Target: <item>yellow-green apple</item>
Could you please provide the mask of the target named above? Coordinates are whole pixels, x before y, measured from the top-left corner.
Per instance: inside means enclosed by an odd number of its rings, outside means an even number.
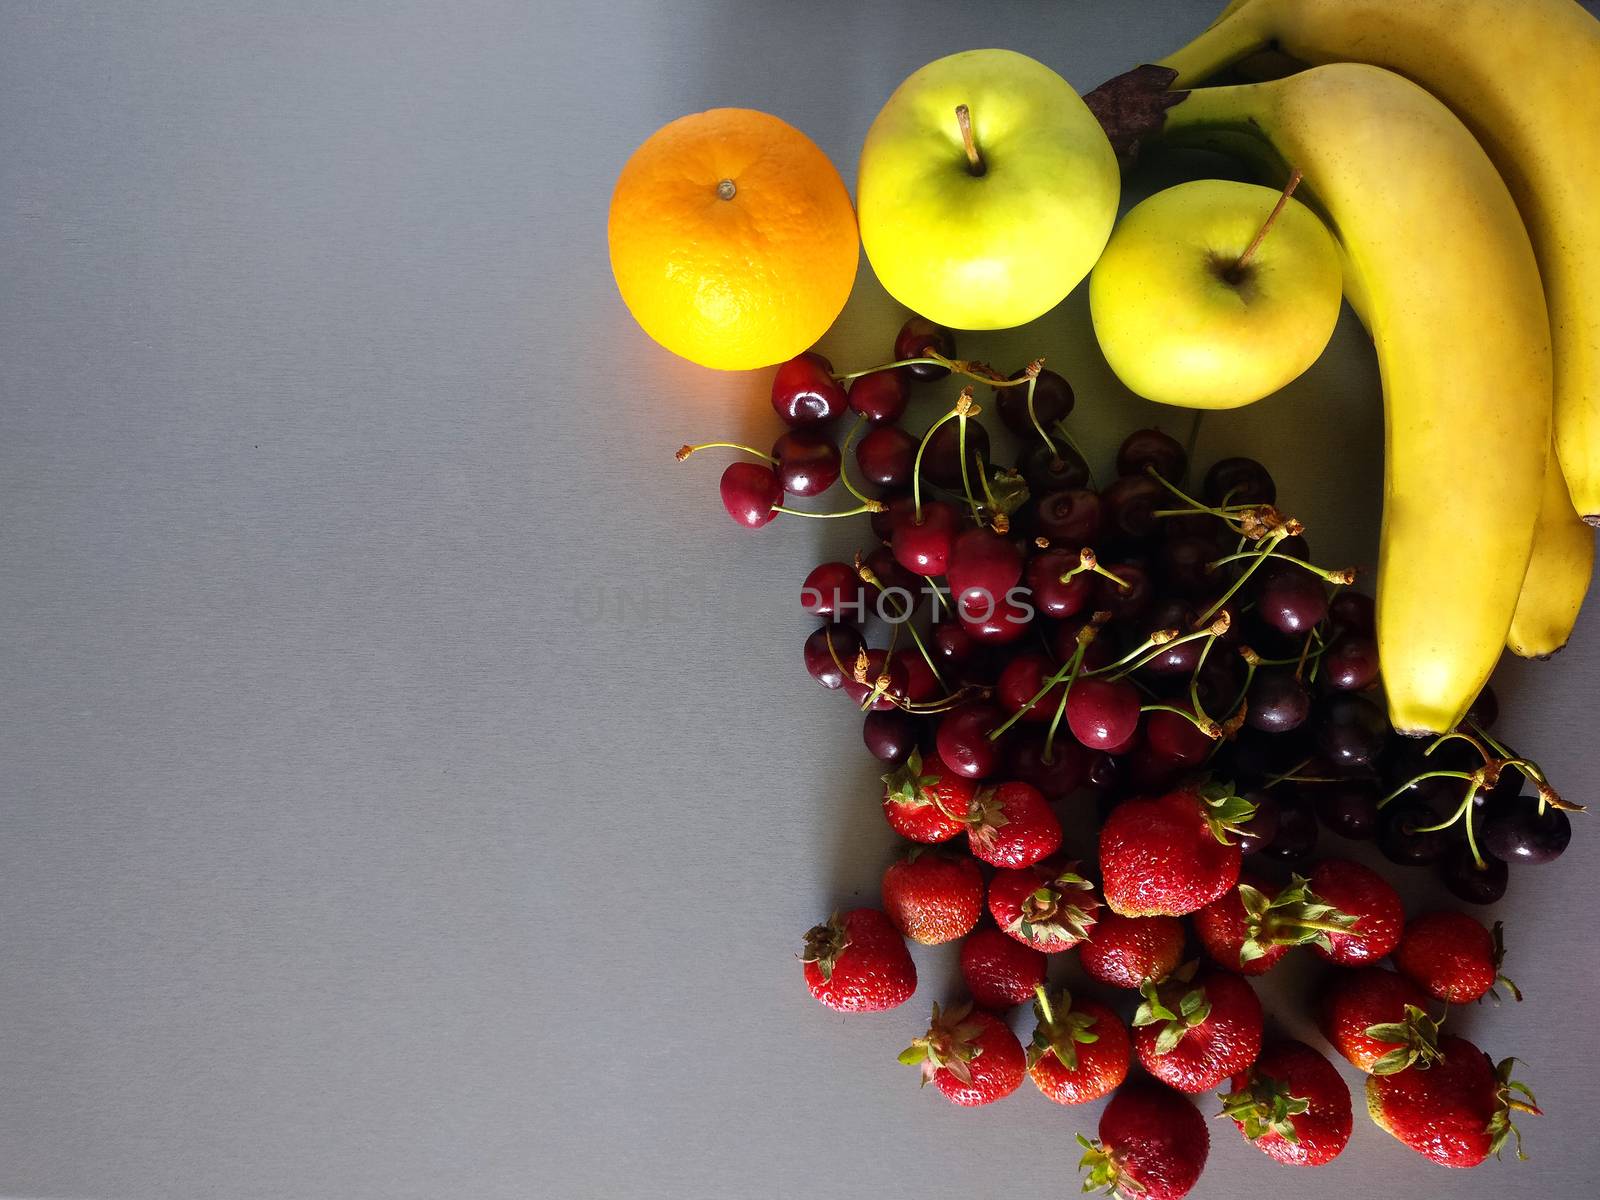
[[[1220,409],[1249,404],[1281,388],[1317,360],[1334,330],[1341,302],[1342,274],[1337,245],[1319,217],[1286,193],[1237,181],[1201,180],[1181,184],[1151,196],[1128,212],[1118,225],[1091,276],[1089,296],[1095,334],[1110,367],[1130,390],[1150,400],[1193,408]]]
[[[1101,126],[1066,80],[1036,60],[1006,49],[969,50],[937,60],[912,73],[893,93],[871,126],[862,151],[858,174],[858,219],[866,253],[882,285],[901,303],[940,324],[963,329],[1006,329],[1036,318],[1061,301],[1091,269],[1112,230],[1120,191],[1118,163]]]

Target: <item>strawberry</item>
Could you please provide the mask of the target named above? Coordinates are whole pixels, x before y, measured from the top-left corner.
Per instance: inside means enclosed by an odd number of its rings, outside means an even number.
[[[1018,870],[998,870],[989,884],[988,907],[998,927],[1010,936],[1045,953],[1066,951],[1084,940],[1095,922],[1100,906],[1092,893],[1092,885],[1072,870],[1076,863],[1066,868],[1058,870],[1040,865]]]
[[[1352,1104],[1349,1089],[1335,1067],[1314,1049],[1297,1041],[1278,1041],[1265,1047],[1253,1068],[1233,1078],[1231,1092],[1221,1097],[1224,1116],[1232,1118],[1245,1137],[1271,1158],[1290,1166],[1322,1166],[1343,1151],[1352,1133]]]
[[[1019,782],[1008,782],[980,790],[974,798],[968,817],[968,836],[972,854],[980,860],[1000,868],[1019,868],[1029,866],[1055,853],[1061,844],[1062,832],[1059,822],[1042,793],[1030,785]]]
[[[930,851],[918,844],[885,870],[881,888],[884,910],[902,935],[921,944],[935,945],[961,938],[975,926],[982,911],[983,881],[979,867],[971,858]]]
[[[1335,1049],[1362,1072],[1387,1075],[1415,1064],[1427,1064],[1437,1057],[1438,1022],[1428,1017],[1425,1008],[1429,997],[1411,981],[1384,968],[1372,967],[1350,974],[1337,974],[1326,993],[1319,1021],[1321,1032]]]
[[[1428,1159],[1448,1167],[1473,1167],[1501,1151],[1507,1138],[1515,1135],[1517,1158],[1524,1158],[1520,1134],[1512,1122],[1512,1112],[1541,1115],[1532,1094],[1525,1085],[1510,1078],[1515,1060],[1508,1057],[1496,1066],[1483,1051],[1463,1038],[1447,1035],[1439,1041],[1439,1058],[1424,1070],[1420,1064],[1392,1074],[1369,1077],[1366,1087],[1369,1112],[1377,1125]]]
[[[1042,985],[1036,989],[1035,1009],[1037,1025],[1027,1052],[1028,1072],[1044,1096],[1060,1104],[1086,1103],[1106,1095],[1124,1082],[1130,1062],[1131,1050],[1127,1029],[1111,1009],[1093,1000],[1081,999],[1075,1002],[1064,988],[1052,1000]]]
[[[1496,922],[1491,932],[1471,916],[1461,912],[1443,911],[1423,915],[1409,924],[1393,957],[1398,970],[1437,999],[1453,1004],[1463,1004],[1481,999],[1486,993],[1499,999],[1495,986],[1502,983],[1519,1002],[1523,998],[1518,987],[1499,972],[1504,953],[1502,923]]]
[[[1251,976],[1265,974],[1295,945],[1324,942],[1332,932],[1352,927],[1356,919],[1339,912],[1310,891],[1307,880],[1295,874],[1288,885],[1276,890],[1254,878],[1242,879],[1237,888],[1194,913],[1194,928],[1211,958],[1224,969]]]
[[[893,1009],[911,996],[916,986],[916,968],[901,936],[884,912],[869,908],[857,908],[840,916],[835,912],[826,923],[807,931],[802,958],[806,982],[813,996],[824,1005],[842,1012],[866,1012]]]
[[[1248,1068],[1258,1055],[1263,1031],[1263,1010],[1250,984],[1236,975],[1212,972],[1187,983],[1184,970],[1163,984],[1147,981],[1140,990],[1144,1000],[1134,1016],[1133,1045],[1143,1066],[1155,1077],[1179,1091],[1199,1093]]]
[[[904,765],[883,777],[885,788],[883,807],[888,824],[900,835],[914,841],[932,843],[949,840],[963,831],[976,787],[974,782],[951,771],[935,753],[925,759],[914,749]]]
[[[928,1032],[899,1055],[900,1062],[921,1067],[923,1085],[930,1081],[953,1104],[970,1107],[985,1105],[1008,1096],[1020,1086],[1026,1067],[1023,1048],[1006,1023],[966,1002],[942,1013],[936,1002]]]
[[[1001,1012],[1029,999],[1046,977],[1047,960],[1043,953],[1017,941],[996,928],[985,926],[975,930],[962,941],[959,959],[960,969],[968,991],[979,1006]]]
[[[1221,897],[1238,882],[1241,860],[1240,847],[1227,837],[1254,814],[1254,804],[1234,794],[1228,785],[1211,784],[1204,787],[1185,786],[1158,798],[1125,802],[1112,810],[1100,833],[1100,861],[1106,903],[1113,911],[1125,916],[1180,915],[1192,912]]]
[[[1098,1143],[1079,1135],[1077,1140],[1085,1150],[1079,1169],[1089,1168],[1083,1191],[1103,1190],[1118,1196],[1134,1196],[1141,1200],[1179,1200],[1194,1186],[1203,1170],[1209,1150],[1209,1135],[1204,1119],[1189,1099],[1155,1084],[1140,1081],[1122,1086],[1103,1110],[1098,1127]]]
[[[1310,886],[1322,902],[1356,919],[1349,931],[1328,931],[1324,940],[1312,941],[1313,952],[1343,966],[1363,966],[1387,956],[1399,944],[1404,925],[1404,911],[1399,895],[1380,875],[1361,864],[1346,860],[1330,859],[1317,864],[1310,877]]]
[[[1114,987],[1137,989],[1147,979],[1163,980],[1176,968],[1182,956],[1184,937],[1183,925],[1174,917],[1126,917],[1103,911],[1079,948],[1079,960],[1086,973],[1096,981]]]

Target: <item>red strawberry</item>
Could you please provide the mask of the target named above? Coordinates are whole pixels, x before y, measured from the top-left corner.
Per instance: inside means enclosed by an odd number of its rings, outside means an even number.
[[[1145,1068],[1159,1080],[1183,1092],[1199,1093],[1248,1068],[1259,1053],[1263,1029],[1262,1007],[1250,985],[1237,975],[1211,972],[1189,983],[1177,975],[1163,984],[1148,981],[1140,990],[1145,999],[1134,1016],[1134,1048]]]
[[[1023,869],[997,871],[989,884],[988,907],[998,927],[1012,937],[1046,953],[1064,952],[1082,941],[1095,923],[1100,906],[1092,893],[1092,884],[1072,871],[1070,866],[1059,870],[1039,865]]]
[[[960,969],[968,991],[979,1006],[1000,1012],[1028,1000],[1046,977],[1047,960],[1043,953],[1013,939],[996,928],[985,926],[975,930],[962,941],[960,952]]]
[[[1511,1121],[1513,1112],[1541,1115],[1529,1088],[1510,1077],[1515,1060],[1507,1058],[1496,1066],[1487,1055],[1467,1040],[1447,1035],[1439,1040],[1440,1058],[1425,1069],[1418,1065],[1392,1074],[1369,1077],[1366,1087],[1369,1113],[1377,1124],[1410,1148],[1445,1167],[1473,1167],[1501,1151],[1506,1138],[1515,1135],[1517,1158],[1523,1158],[1520,1135]]]
[[[974,782],[952,772],[935,753],[925,759],[914,749],[904,765],[883,777],[885,788],[883,806],[886,819],[898,834],[914,841],[932,843],[946,841],[963,831],[976,787]]]
[[[1126,917],[1103,911],[1090,931],[1090,937],[1079,946],[1079,960],[1086,973],[1093,979],[1109,986],[1138,989],[1146,979],[1162,980],[1175,970],[1181,958],[1184,944],[1183,926],[1176,918],[1164,916],[1150,917]]]
[[[1442,911],[1423,915],[1409,924],[1393,957],[1400,971],[1436,998],[1451,1004],[1463,1004],[1481,999],[1487,993],[1498,999],[1495,984],[1504,984],[1518,1002],[1523,998],[1518,987],[1499,973],[1504,953],[1502,924],[1496,921],[1492,932],[1472,917],[1462,912]]]
[[[1242,855],[1238,846],[1227,838],[1254,814],[1254,806],[1223,784],[1203,787],[1187,786],[1154,799],[1127,801],[1112,810],[1100,834],[1100,860],[1106,904],[1124,916],[1181,915],[1195,911],[1220,897],[1237,883]]]
[[[1322,901],[1342,913],[1354,917],[1356,923],[1350,931],[1334,931],[1326,933],[1326,943],[1312,942],[1312,950],[1323,957],[1345,966],[1363,966],[1387,956],[1399,944],[1404,924],[1404,911],[1399,895],[1379,874],[1360,864],[1346,860],[1330,859],[1317,864],[1310,877],[1311,888]]]
[[[802,957],[806,982],[813,996],[826,1006],[842,1012],[866,1012],[893,1009],[911,996],[916,986],[916,969],[902,937],[884,913],[867,907],[847,911],[842,918],[835,912],[826,923],[807,931]]]
[[[1322,1166],[1338,1156],[1348,1143],[1352,1129],[1352,1104],[1349,1089],[1334,1066],[1314,1049],[1297,1041],[1281,1041],[1267,1045],[1252,1069],[1234,1077],[1231,1093],[1222,1096],[1223,1115],[1233,1119],[1241,1132],[1269,1157],[1291,1166]]]
[[[1093,1143],[1079,1134],[1078,1141],[1085,1150],[1079,1169],[1089,1168],[1083,1191],[1103,1190],[1114,1195],[1134,1196],[1141,1200],[1178,1200],[1189,1192],[1202,1173],[1209,1150],[1209,1135],[1204,1119],[1189,1099],[1159,1085],[1141,1081],[1122,1086],[1103,1110],[1098,1127],[1099,1141]]]
[[[1428,1017],[1425,1008],[1429,998],[1417,985],[1387,969],[1374,967],[1349,974],[1338,973],[1329,983],[1318,1022],[1322,1033],[1338,1052],[1364,1073],[1390,1074],[1418,1063],[1426,1064],[1437,1057],[1438,1022]]]
[[[1064,988],[1052,1000],[1041,985],[1036,989],[1035,1010],[1038,1024],[1027,1052],[1029,1074],[1044,1095],[1060,1104],[1086,1103],[1106,1095],[1124,1082],[1130,1063],[1131,1050],[1127,1029],[1111,1009],[1091,999],[1074,1000]]]
[[[1019,868],[1029,866],[1055,853],[1061,844],[1062,832],[1059,822],[1042,793],[1026,783],[1010,782],[982,789],[975,797],[969,815],[968,835],[972,854],[983,861],[1000,868]]]
[[[1195,930],[1211,958],[1222,968],[1249,976],[1263,975],[1296,945],[1322,942],[1334,931],[1351,927],[1355,919],[1337,911],[1310,890],[1307,880],[1297,875],[1280,890],[1253,878],[1242,879],[1237,888],[1193,914]]]
[[[965,1003],[944,1012],[935,1003],[929,1030],[898,1056],[901,1063],[921,1066],[923,1084],[930,1081],[952,1103],[969,1107],[985,1105],[1009,1095],[1019,1087],[1026,1068],[1024,1050],[1007,1025],[996,1017]]]
[[[979,866],[970,858],[929,851],[919,844],[885,870],[881,888],[884,910],[903,936],[922,944],[935,945],[961,938],[975,926],[982,912],[983,881]]]

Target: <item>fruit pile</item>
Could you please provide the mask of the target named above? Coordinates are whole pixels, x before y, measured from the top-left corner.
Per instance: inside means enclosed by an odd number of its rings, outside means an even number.
[[[917,973],[905,943],[958,943],[966,997],[942,1007],[900,1057],[955,1104],[983,1105],[1015,1092],[1025,1077],[1060,1104],[1086,1103],[1121,1087],[1135,1058],[1155,1081],[1124,1086],[1083,1158],[1092,1183],[1181,1195],[1200,1173],[1208,1136],[1187,1095],[1220,1088],[1222,1109],[1261,1150],[1284,1162],[1316,1166],[1339,1154],[1351,1132],[1351,1098],[1337,1072],[1312,1046],[1263,1040],[1263,1009],[1249,983],[1300,946],[1334,965],[1321,1026],[1333,1047],[1371,1076],[1368,1100],[1384,1129],[1440,1163],[1471,1166],[1498,1150],[1532,1100],[1470,1043],[1440,1032],[1438,1006],[1485,996],[1498,980],[1501,936],[1464,913],[1430,913],[1408,924],[1396,891],[1369,867],[1317,849],[1322,836],[1375,843],[1393,864],[1433,864],[1461,900],[1488,904],[1505,892],[1508,862],[1548,862],[1567,845],[1570,808],[1536,765],[1493,736],[1498,706],[1486,690],[1459,729],[1428,742],[1396,735],[1385,717],[1371,599],[1349,587],[1355,572],[1316,565],[1302,523],[1277,508],[1273,477],[1254,459],[1222,459],[1191,486],[1188,450],[1161,430],[1137,430],[1120,445],[1113,480],[1097,481],[1068,428],[1075,397],[1068,381],[1036,361],[1008,375],[958,356],[954,333],[913,315],[884,366],[841,374],[814,352],[783,363],[772,380],[772,406],[787,427],[768,453],[719,441],[683,447],[680,461],[718,446],[744,455],[722,474],[722,503],[735,522],[759,528],[781,516],[867,516],[873,538],[852,560],[818,564],[800,585],[801,608],[819,622],[803,645],[806,670],[861,711],[866,748],[887,766],[881,808],[906,847],[881,878],[881,906],[836,914],[804,937],[805,979],[818,1000],[845,1013],[895,1008],[914,994]],[[902,424],[917,385],[954,375],[969,386],[918,435]],[[1105,995],[1106,1001],[1049,986],[1049,956],[1072,952]],[[816,496],[838,482],[856,502],[822,514],[785,501]],[[1026,1048],[1009,1029],[1006,1012],[1031,1002],[1036,1028]],[[1071,859],[1064,844],[1098,830],[1093,856]],[[997,466],[992,447],[1016,439],[1014,466]],[[983,424],[985,403],[998,412],[1004,431]]]

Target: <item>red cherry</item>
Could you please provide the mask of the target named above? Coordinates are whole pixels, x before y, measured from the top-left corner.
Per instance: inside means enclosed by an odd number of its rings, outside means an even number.
[[[1046,493],[1037,501],[1035,524],[1038,533],[1052,541],[1063,543],[1070,547],[1081,547],[1091,545],[1099,538],[1103,521],[1102,504],[1099,496],[1085,488]]]
[[[894,530],[891,544],[898,561],[909,570],[924,576],[937,576],[945,574],[959,523],[959,513],[953,506],[939,501],[923,503],[920,521],[912,518]]]
[[[989,733],[1005,719],[994,705],[984,702],[972,702],[951,710],[943,716],[936,731],[936,746],[939,757],[951,771],[968,778],[980,779],[992,774],[999,764],[1003,739],[991,739]]]
[[[1205,761],[1214,744],[1192,721],[1174,712],[1155,711],[1149,714],[1145,732],[1149,750],[1168,763],[1180,766],[1195,766]],[[1185,703],[1174,703],[1174,707],[1188,707]]]
[[[974,640],[987,644],[1002,645],[1018,640],[1029,630],[1034,613],[1030,605],[1004,596],[991,605],[987,596],[980,593],[964,601],[958,601],[956,606],[961,625]]]
[[[1052,801],[1064,799],[1087,782],[1090,759],[1088,752],[1072,738],[1058,735],[1051,746],[1048,759],[1045,754],[1045,735],[1043,730],[1018,726],[1008,733],[1008,745],[1005,758],[1007,777],[1031,784]]]
[[[922,357],[931,349],[947,359],[954,359],[956,352],[955,338],[951,330],[919,315],[912,314],[898,332],[894,345],[894,357],[896,361]],[[940,378],[949,374],[948,368],[932,363],[919,363],[904,369],[916,379],[925,381]]]
[[[848,671],[841,688],[859,708],[875,688],[880,677],[888,676],[889,682],[886,690],[879,694],[867,711],[886,711],[897,707],[895,700],[904,700],[907,681],[903,666],[890,658],[883,649],[868,649],[866,655],[865,682],[858,682],[854,676],[854,663],[846,663]]]
[[[1066,418],[1074,407],[1075,397],[1070,384],[1061,374],[1042,368],[1035,383],[1032,416],[1028,412],[1028,387],[1024,385],[995,389],[997,408],[1001,419],[1011,431],[1020,437],[1038,439],[1033,417],[1038,419],[1038,425],[1049,431],[1055,423]],[[1025,377],[1025,369],[1019,369],[1009,377],[1013,380]]]
[[[782,501],[783,491],[776,474],[769,466],[750,462],[736,462],[728,466],[721,477],[720,488],[722,502],[727,512],[737,523],[752,529],[764,526],[777,516],[776,507]]]
[[[1080,555],[1077,550],[1051,549],[1037,554],[1029,561],[1025,576],[1026,583],[1032,594],[1032,603],[1046,616],[1059,619],[1073,616],[1084,610],[1092,595],[1094,575],[1086,570],[1062,582],[1062,576],[1079,565]]]
[[[827,562],[819,565],[808,574],[801,589],[801,607],[811,615],[860,623],[866,620],[875,605],[877,590],[866,585],[852,565],[841,562]]]
[[[953,544],[947,570],[950,586],[958,601],[990,599],[998,603],[1020,580],[1023,566],[1021,552],[1012,541],[988,529],[979,528],[965,531],[958,536]]]
[[[1017,713],[1037,694],[1049,677],[1055,673],[1055,667],[1041,654],[1021,654],[1011,660],[1001,674],[996,687],[996,698],[1009,713]],[[1066,692],[1066,682],[1058,683],[1037,702],[1022,713],[1021,721],[1045,724],[1053,719],[1055,711]]]
[[[856,378],[849,386],[848,403],[851,409],[874,425],[898,421],[907,407],[908,389],[905,374],[899,369],[873,372]]]
[[[808,497],[818,495],[827,490],[839,478],[841,462],[839,449],[826,434],[808,430],[796,430],[785,433],[777,439],[772,448],[772,456],[778,460],[776,471],[784,491],[792,495]]]
[[[862,474],[873,484],[887,488],[901,488],[911,485],[918,440],[896,425],[885,424],[871,430],[856,444],[855,455]]]
[[[1131,739],[1138,729],[1140,710],[1139,694],[1132,684],[1125,681],[1112,681],[1096,677],[1079,677],[1069,691],[1065,716],[1073,735],[1085,746],[1091,749],[1112,751]]]
[[[905,676],[905,697],[914,703],[927,703],[941,695],[942,689],[931,667],[918,650],[904,648],[894,652],[889,658]]]
[[[833,379],[831,363],[821,355],[807,351],[779,365],[772,381],[771,397],[773,408],[785,423],[794,427],[825,423],[839,416],[847,406],[847,397],[843,387]]]

